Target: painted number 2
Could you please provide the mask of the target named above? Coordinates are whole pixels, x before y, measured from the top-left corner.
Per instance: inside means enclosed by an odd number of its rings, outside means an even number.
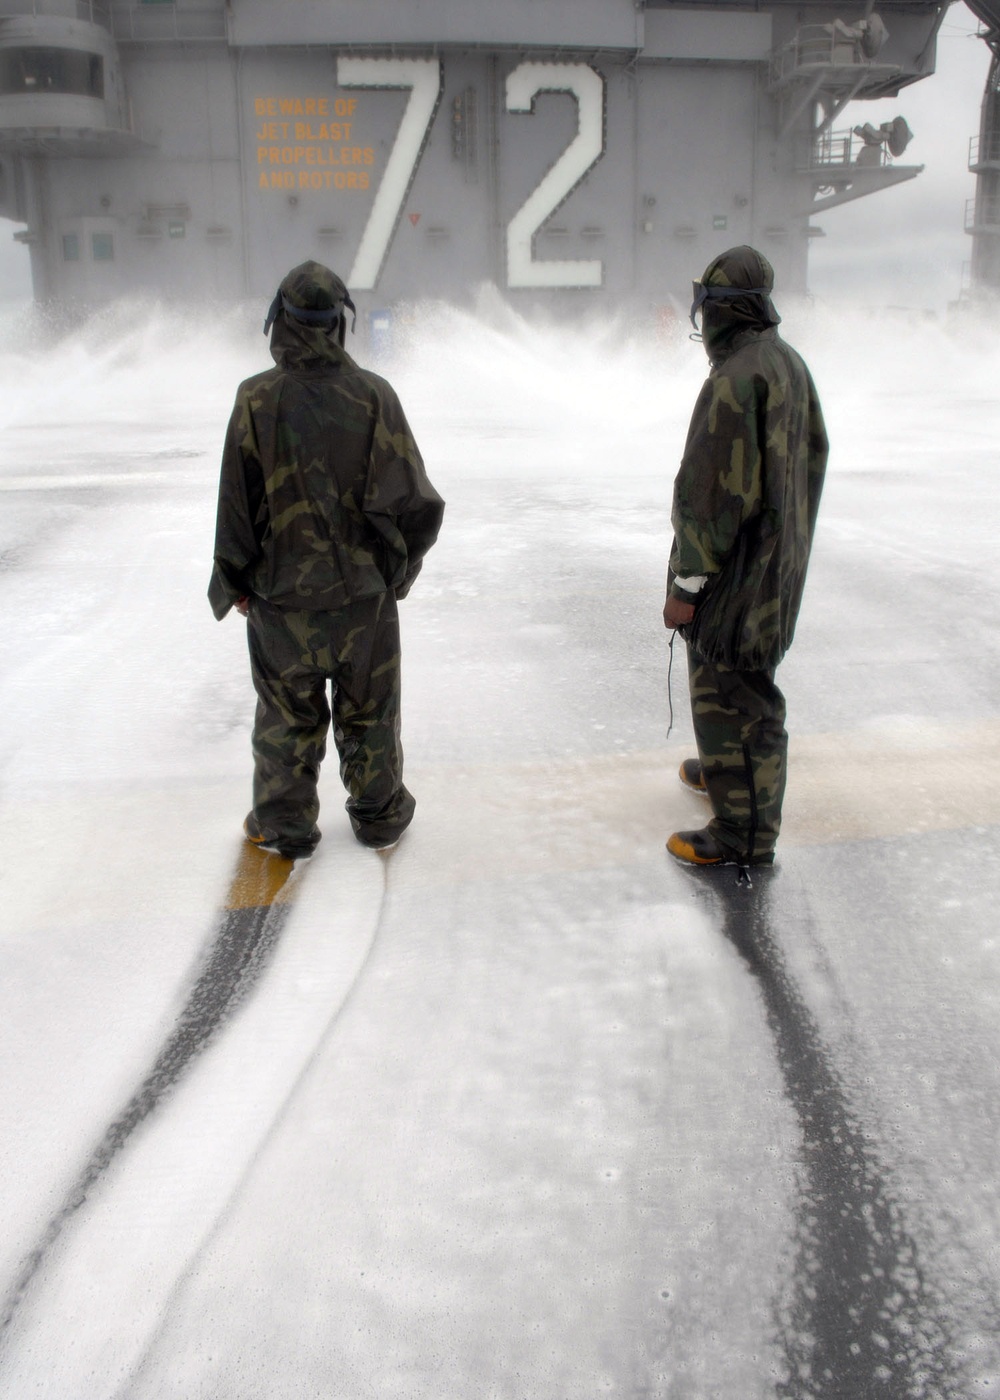
[[[600,286],[604,270],[600,260],[534,260],[532,242],[536,231],[577,186],[604,152],[604,80],[597,72],[585,64],[552,64],[525,62],[512,71],[506,81],[506,105],[509,112],[530,112],[537,94],[547,91],[568,92],[577,99],[578,133],[511,220],[507,232],[507,284],[511,287],[566,287]]]

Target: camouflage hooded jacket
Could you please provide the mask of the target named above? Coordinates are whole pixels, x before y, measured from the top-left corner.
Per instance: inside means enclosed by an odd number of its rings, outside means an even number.
[[[258,595],[285,609],[329,611],[394,588],[398,597],[407,592],[440,528],[444,505],[430,482],[396,394],[384,379],[357,366],[329,330],[301,324],[279,313],[272,332],[271,353],[278,366],[240,384],[225,441],[220,482],[214,562],[208,597],[217,618],[223,618],[240,595]],[[316,264],[306,264],[312,275],[304,290],[291,273],[282,285],[300,307],[330,307],[329,278],[343,291],[343,284]]]
[[[696,605],[694,620],[681,631],[694,650],[706,660],[744,670],[773,670],[792,641],[803,590],[828,453],[828,443],[817,393],[805,363],[777,334],[769,298],[751,297],[705,305],[703,336],[713,367],[696,403],[674,492],[672,518],[674,541],[670,559],[670,592]],[[694,593],[677,583],[702,579],[705,585]],[[763,285],[758,268],[754,279],[737,284],[752,287]]]

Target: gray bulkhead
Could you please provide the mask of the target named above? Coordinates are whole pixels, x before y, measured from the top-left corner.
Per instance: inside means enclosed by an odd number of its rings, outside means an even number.
[[[0,0],[0,212],[25,222],[37,297],[91,303],[138,292],[167,297],[267,298],[287,268],[310,256],[337,268],[367,310],[418,297],[470,298],[481,284],[495,284],[514,305],[571,311],[610,306],[671,317],[687,303],[691,278],[723,247],[751,241],[770,257],[785,290],[805,292],[812,211],[918,173],[879,149],[863,170],[856,142],[835,133],[838,114],[851,98],[886,95],[933,71],[935,34],[944,7],[932,0],[880,7],[888,34],[877,54],[863,53],[855,23],[862,12],[826,4],[736,9],[700,4],[637,7],[632,0],[433,0],[409,9],[392,0],[190,1],[104,4],[97,0]]]

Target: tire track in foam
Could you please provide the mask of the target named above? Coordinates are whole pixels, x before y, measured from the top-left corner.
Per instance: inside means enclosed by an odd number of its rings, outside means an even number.
[[[775,1391],[776,1400],[947,1400],[966,1393],[963,1366],[943,1293],[928,1271],[884,1149],[867,1131],[816,1020],[786,964],[776,930],[789,897],[774,899],[770,885],[780,871],[754,871],[753,888],[740,887],[730,871],[707,874],[723,909],[723,930],[757,982],[788,1101],[799,1123],[798,1184],[790,1278],[775,1305],[776,1336],[787,1368]]]
[[[117,1395],[124,1377],[140,1371],[171,1301],[239,1192],[358,985],[374,946],[384,903],[387,857],[360,859],[354,842],[342,851],[332,842],[305,868],[249,848],[242,850],[223,911],[173,1028],[135,1093],[108,1126],[8,1290],[0,1337],[0,1384],[6,1393],[59,1397],[85,1392],[91,1400]],[[307,878],[309,898],[292,902]]]

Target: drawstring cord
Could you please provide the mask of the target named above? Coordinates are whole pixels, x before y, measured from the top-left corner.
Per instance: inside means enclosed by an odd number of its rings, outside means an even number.
[[[678,631],[674,630],[670,634],[669,649],[669,656],[667,682],[668,704],[668,728],[666,732],[666,739],[669,739],[674,723],[674,714],[672,698],[672,675],[674,656],[674,645]]]

